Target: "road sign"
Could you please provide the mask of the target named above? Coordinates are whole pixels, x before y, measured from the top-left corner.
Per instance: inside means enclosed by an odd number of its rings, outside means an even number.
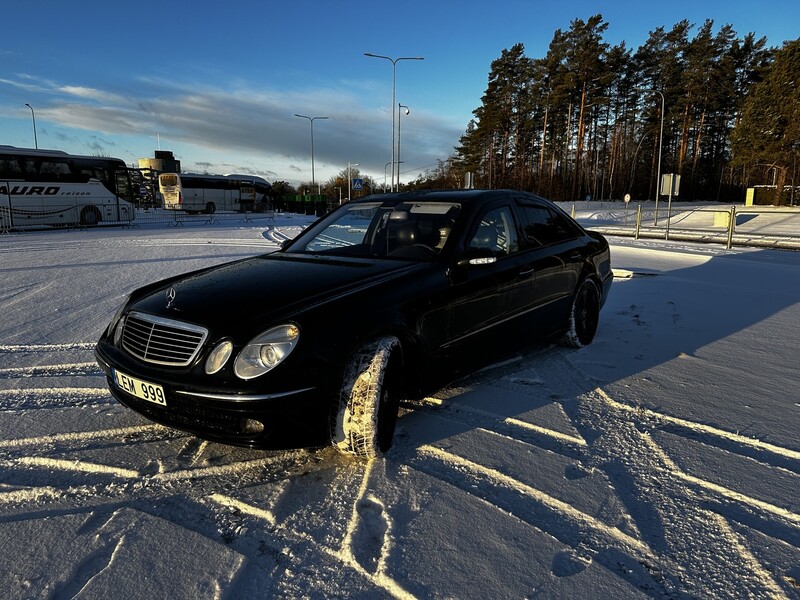
[[[629,193],[624,195],[624,201],[626,204],[630,202],[631,198],[631,196]]]
[[[352,189],[355,190],[363,190],[363,180],[359,178],[354,178],[353,181],[353,185]]]
[[[673,196],[677,197],[679,194],[681,175],[669,173],[671,174],[662,174],[660,194],[672,197]]]

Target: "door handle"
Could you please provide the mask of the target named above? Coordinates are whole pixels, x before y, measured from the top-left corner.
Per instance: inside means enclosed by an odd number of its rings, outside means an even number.
[[[526,276],[533,273],[536,270],[532,267],[527,267],[520,270],[519,275],[522,276]]]

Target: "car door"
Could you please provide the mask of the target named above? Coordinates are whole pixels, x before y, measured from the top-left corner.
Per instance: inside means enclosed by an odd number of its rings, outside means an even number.
[[[534,270],[534,307],[537,314],[533,317],[545,328],[557,328],[562,318],[567,312],[574,292],[579,281],[584,259],[582,249],[583,243],[575,228],[571,226],[568,219],[558,211],[533,199],[518,199],[516,204],[522,221],[523,241],[530,264]]]
[[[451,273],[451,286],[449,292],[449,336],[448,345],[464,341],[510,319],[533,299],[533,270],[526,268],[523,257],[520,252],[518,226],[511,204],[507,202],[492,205],[483,211],[473,222],[465,237],[462,248],[462,256],[473,260],[461,260]]]

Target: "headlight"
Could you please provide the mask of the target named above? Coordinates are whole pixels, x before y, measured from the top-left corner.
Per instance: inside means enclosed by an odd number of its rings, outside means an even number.
[[[237,356],[234,366],[234,371],[238,378],[247,380],[257,377],[271,370],[282,362],[294,349],[299,339],[299,328],[292,324],[286,324],[269,329],[250,341]]]

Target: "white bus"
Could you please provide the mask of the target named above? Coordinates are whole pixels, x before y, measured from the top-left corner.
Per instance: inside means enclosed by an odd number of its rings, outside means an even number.
[[[42,150],[0,145],[0,231],[27,226],[94,225],[104,222],[130,222],[134,217],[129,173],[124,161],[116,158],[72,155],[58,150]]]
[[[181,173],[162,173],[159,177],[159,190],[163,198],[165,209],[183,211],[193,214],[202,212],[212,214],[217,211],[233,211],[242,212],[263,210],[270,202],[271,185],[264,178],[248,175],[212,175]]]

